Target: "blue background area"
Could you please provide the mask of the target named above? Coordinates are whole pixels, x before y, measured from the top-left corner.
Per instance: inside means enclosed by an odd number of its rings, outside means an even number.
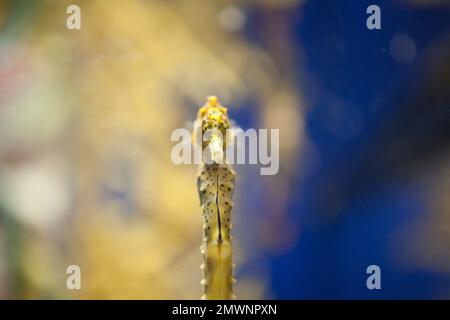
[[[323,216],[316,203],[321,184],[332,179],[337,189],[346,187],[340,185],[358,162],[360,155],[366,153],[382,124],[382,120],[395,111],[388,102],[405,93],[400,90],[404,84],[414,82],[420,55],[424,49],[448,31],[450,26],[449,10],[420,8],[401,5],[396,1],[308,1],[292,21],[292,33],[301,46],[304,58],[303,67],[320,88],[320,96],[305,84],[300,89],[312,103],[306,114],[306,131],[320,155],[320,165],[305,181],[293,183],[291,194],[290,216],[302,226],[300,237],[295,247],[289,253],[270,257],[272,275],[271,284],[275,297],[281,299],[349,298],[366,299],[433,298],[450,286],[450,279],[448,275],[403,268],[394,260],[393,236],[425,215],[426,211],[423,204],[424,191],[410,180],[399,178],[385,181],[380,185],[371,187],[360,193],[354,193],[333,213],[337,216],[328,223],[314,223]],[[389,53],[389,43],[396,32],[407,34],[415,41],[418,54],[414,62],[405,64],[396,62]],[[382,30],[370,31],[366,28],[366,7],[371,4],[380,5],[382,14]],[[366,267],[372,264],[380,265],[382,274],[382,290],[367,290],[366,285]],[[333,128],[334,116],[330,106],[337,101],[348,107],[347,119]],[[323,202],[333,202],[324,195]]]

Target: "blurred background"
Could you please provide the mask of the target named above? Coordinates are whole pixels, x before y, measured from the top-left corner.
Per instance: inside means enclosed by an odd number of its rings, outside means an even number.
[[[446,0],[351,1],[273,0],[256,1],[118,0],[0,0],[0,299],[197,299],[201,296],[200,273],[201,214],[196,189],[196,166],[172,164],[170,134],[176,128],[189,127],[206,96],[217,95],[240,128],[280,128],[280,172],[273,176],[260,176],[258,165],[237,165],[233,234],[237,277],[236,294],[240,299],[450,299],[450,3]],[[81,266],[82,290],[66,289],[66,268],[73,264]],[[373,3],[381,7],[381,30],[366,29],[366,8]],[[373,263],[381,267],[381,290],[366,289],[366,268]],[[81,7],[81,30],[66,29],[67,8],[71,3]]]

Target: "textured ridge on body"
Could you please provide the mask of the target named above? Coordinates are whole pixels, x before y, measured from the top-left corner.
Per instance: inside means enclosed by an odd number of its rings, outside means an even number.
[[[234,176],[235,174],[230,165],[226,164],[211,164],[213,165],[201,164],[198,179],[198,187],[203,217],[203,242],[201,248],[201,252],[204,260],[202,265],[203,275],[202,285],[204,286],[204,299],[233,299],[233,287],[234,280],[232,272],[232,249],[230,231],[232,227],[231,221],[232,197],[234,186]]]

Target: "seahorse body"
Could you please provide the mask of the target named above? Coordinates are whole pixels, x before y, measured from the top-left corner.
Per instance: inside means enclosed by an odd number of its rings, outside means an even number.
[[[220,131],[219,135],[212,134],[202,145],[202,150],[209,148],[212,161],[200,164],[198,173],[197,184],[203,216],[203,242],[201,248],[204,262],[201,267],[203,274],[202,284],[204,288],[202,299],[233,299],[233,285],[235,281],[233,277],[232,250],[230,231],[232,226],[231,221],[231,212],[233,205],[232,198],[235,173],[231,166],[219,160],[219,156],[223,156],[225,148],[225,142],[226,130],[229,126],[226,109],[220,105],[215,97],[210,97],[206,105],[199,110],[198,120],[201,124],[202,135],[211,128]],[[216,150],[219,144],[221,146],[222,152]]]

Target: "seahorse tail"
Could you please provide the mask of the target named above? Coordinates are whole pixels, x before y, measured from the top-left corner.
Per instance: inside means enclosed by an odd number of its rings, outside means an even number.
[[[202,299],[213,300],[227,300],[236,298],[233,293],[233,285],[237,280],[233,277],[232,250],[230,241],[224,241],[220,243],[211,243],[202,245],[201,250],[204,260],[201,268],[203,272],[203,278],[201,282],[203,286],[203,294]]]

